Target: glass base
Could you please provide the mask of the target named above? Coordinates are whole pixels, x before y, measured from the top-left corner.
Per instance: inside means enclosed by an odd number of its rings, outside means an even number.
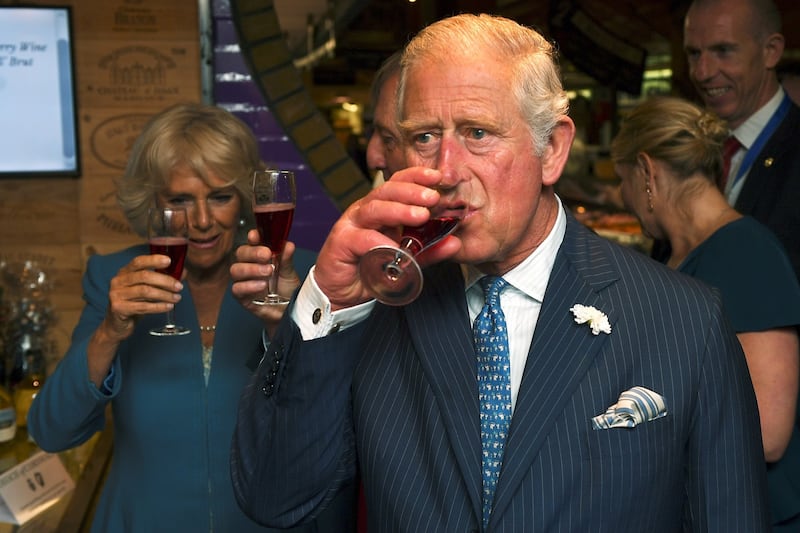
[[[361,281],[365,288],[375,299],[384,304],[394,306],[401,306],[410,303],[418,297],[422,289],[423,283],[423,277],[421,269],[412,255],[401,249],[389,246],[379,246],[372,249],[359,260],[359,274]]]
[[[253,304],[262,306],[269,305],[287,305],[290,301],[290,299],[283,297],[279,295],[268,295],[261,299],[256,299],[252,300]]]
[[[154,336],[179,336],[189,334],[190,330],[184,327],[173,325],[166,325],[159,328],[150,329],[149,333]]]

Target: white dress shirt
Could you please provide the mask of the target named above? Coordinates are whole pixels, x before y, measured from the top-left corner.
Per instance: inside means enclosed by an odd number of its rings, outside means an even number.
[[[544,296],[557,253],[563,241],[566,229],[566,218],[561,201],[557,197],[559,207],[556,221],[552,230],[542,243],[521,263],[502,276],[509,284],[501,294],[500,299],[507,325],[511,368],[512,412],[515,404],[528,354]],[[319,288],[314,278],[313,266],[298,294],[292,313],[292,318],[298,326],[304,340],[316,339],[357,324],[368,316],[375,304],[374,300],[352,307],[331,312],[329,300]],[[483,291],[477,281],[484,275],[472,266],[463,264],[462,271],[465,277],[466,294],[470,323],[474,321],[484,304]]]

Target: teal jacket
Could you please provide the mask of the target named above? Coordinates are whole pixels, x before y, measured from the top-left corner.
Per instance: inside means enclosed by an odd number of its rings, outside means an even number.
[[[164,322],[164,314],[141,317],[132,336],[121,344],[103,390],[89,383],[86,350],[89,339],[106,314],[110,279],[134,257],[148,252],[146,246],[137,246],[110,255],[90,257],[83,281],[85,307],[74,331],[70,348],[33,403],[28,420],[29,432],[41,448],[53,452],[69,449],[85,441],[104,427],[106,405],[112,404],[114,429],[113,460],[94,519],[93,532],[232,532],[269,531],[244,516],[233,497],[229,465],[230,444],[240,392],[252,372],[247,365],[263,355],[262,322],[245,310],[227,289],[218,319],[208,386],[204,381],[199,328],[192,299],[187,286],[175,310],[176,322],[191,329],[190,335],[171,338],[150,336],[147,330]],[[295,261],[304,276],[312,253],[301,251]],[[310,527],[299,531],[319,531]]]

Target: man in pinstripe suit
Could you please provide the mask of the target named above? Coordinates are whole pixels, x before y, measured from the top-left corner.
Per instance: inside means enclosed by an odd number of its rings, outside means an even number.
[[[332,231],[241,400],[231,459],[235,492],[242,508],[254,519],[277,528],[311,520],[359,470],[366,490],[369,532],[673,532],[678,531],[759,532],[768,530],[758,414],[743,354],[721,310],[719,299],[707,288],[648,259],[595,236],[571,217],[552,190],[564,165],[574,133],[551,45],[541,35],[504,18],[461,14],[435,23],[418,34],[404,51],[398,100],[398,117],[410,166],[346,210]],[[502,276],[509,284],[499,297],[507,321],[512,416],[490,514],[485,525],[482,512],[482,447],[476,352],[470,324],[485,303],[477,279],[486,275]],[[463,188],[469,181],[469,212],[455,232],[427,252],[424,289],[416,301],[401,308],[372,301],[358,279],[358,259],[375,245],[394,244],[386,228],[424,223],[442,188]],[[258,248],[241,248],[232,271],[235,293],[243,299],[262,289],[259,267],[251,263]],[[646,418],[623,411],[622,393],[634,390],[653,400],[654,412]],[[589,310],[589,323],[578,323],[583,311]]]

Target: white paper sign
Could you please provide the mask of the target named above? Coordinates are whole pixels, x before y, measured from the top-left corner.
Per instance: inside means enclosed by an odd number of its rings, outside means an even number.
[[[51,506],[62,496],[74,488],[74,482],[57,455],[41,451],[37,453],[27,460],[19,464],[0,475],[0,521],[22,524]]]

